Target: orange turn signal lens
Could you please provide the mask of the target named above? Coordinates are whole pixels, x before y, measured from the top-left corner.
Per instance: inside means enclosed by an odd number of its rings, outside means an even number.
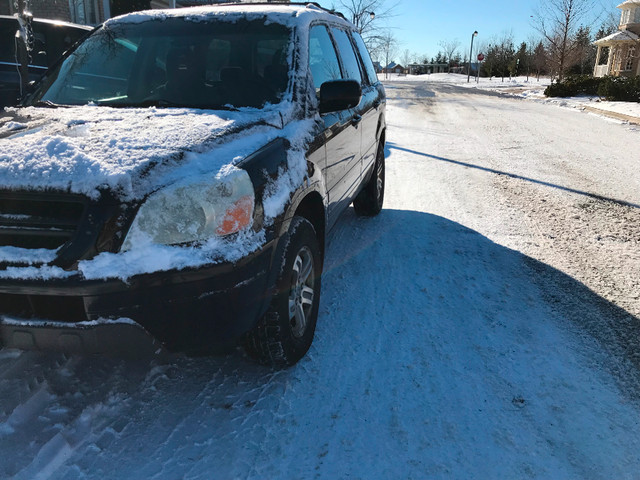
[[[252,221],[254,204],[253,196],[245,195],[232,204],[226,211],[222,220],[216,230],[216,234],[223,236],[238,232],[244,228],[250,226]]]

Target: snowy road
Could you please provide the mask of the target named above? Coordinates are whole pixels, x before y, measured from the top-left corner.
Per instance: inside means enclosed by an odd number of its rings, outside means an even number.
[[[493,479],[498,478],[635,479],[640,471],[640,347],[636,342],[640,313],[640,158],[640,130],[584,113],[440,84],[389,84],[386,209],[375,219],[362,219],[347,211],[330,236],[316,340],[308,356],[291,370],[275,372],[250,364],[240,353],[217,359],[181,358],[127,360],[0,350],[0,479],[373,479]]]

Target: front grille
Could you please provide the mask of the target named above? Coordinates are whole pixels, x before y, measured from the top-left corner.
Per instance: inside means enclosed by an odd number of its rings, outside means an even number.
[[[85,211],[86,203],[83,197],[76,195],[55,194],[31,192],[26,193],[8,192],[0,192],[0,246],[11,246],[32,249],[38,248],[55,249],[72,239],[77,230]]]

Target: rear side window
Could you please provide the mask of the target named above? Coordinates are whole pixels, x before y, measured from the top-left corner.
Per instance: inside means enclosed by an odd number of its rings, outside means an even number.
[[[356,80],[358,83],[362,83],[362,77],[360,71],[358,60],[352,46],[350,39],[345,31],[337,28],[332,28],[332,33],[337,44],[345,71],[344,79]]]
[[[364,42],[360,35],[354,31],[353,36],[363,64],[366,72],[366,75],[372,85],[378,83],[378,80],[376,72],[368,51]]]
[[[15,35],[18,28],[18,23],[14,19],[6,20],[2,19],[0,22],[0,62],[16,63],[15,52]]]
[[[313,79],[316,92],[319,92],[322,83],[333,80],[342,79],[340,67],[336,53],[333,44],[326,28],[320,24],[311,28],[309,43],[309,65]]]

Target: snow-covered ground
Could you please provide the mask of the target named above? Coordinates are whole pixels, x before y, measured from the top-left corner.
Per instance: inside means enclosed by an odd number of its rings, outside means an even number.
[[[604,113],[609,112],[630,116],[640,122],[640,103],[634,102],[615,102],[605,101],[593,96],[585,96],[565,98],[548,98],[544,96],[544,89],[550,84],[550,80],[547,76],[538,79],[534,76],[520,76],[511,78],[507,77],[476,78],[461,74],[456,74],[438,73],[440,74],[416,75],[405,75],[389,74],[387,79],[382,73],[379,77],[387,83],[398,82],[438,83],[454,84],[462,87],[486,91],[498,92],[502,94],[521,97],[565,107],[582,109],[588,107],[600,110]]]
[[[308,356],[290,370],[272,371],[252,364],[238,352],[219,358],[158,357],[127,360],[0,350],[0,479],[369,479],[373,478],[422,479],[635,479],[640,471],[640,397],[638,327],[640,312],[640,183],[639,128],[568,109],[443,82],[388,82],[387,189],[385,208],[377,218],[357,218],[350,208],[330,234],[316,340]]]

